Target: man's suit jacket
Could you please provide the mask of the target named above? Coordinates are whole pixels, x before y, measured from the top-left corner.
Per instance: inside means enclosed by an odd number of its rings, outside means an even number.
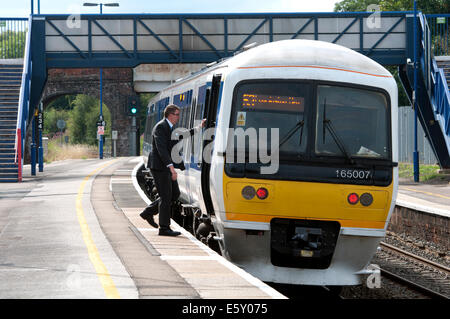
[[[171,140],[171,136],[172,130],[169,124],[165,118],[164,118],[157,123],[153,129],[152,134],[152,149],[149,154],[148,161],[148,168],[156,170],[169,170],[168,165],[173,163],[175,168],[184,169],[184,163],[178,164],[173,162],[171,158],[171,153],[173,146],[179,141]],[[194,132],[194,128],[189,130],[191,136]]]
[[[161,170],[168,170],[167,166],[172,163],[171,156],[170,157],[172,147],[171,138],[171,129],[169,124],[165,118],[161,119],[154,127],[152,131],[152,149],[149,155],[148,162],[148,166],[150,169]]]

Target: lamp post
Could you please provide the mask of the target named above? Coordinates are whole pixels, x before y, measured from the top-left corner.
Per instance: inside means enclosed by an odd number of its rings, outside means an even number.
[[[103,6],[115,7],[119,7],[119,3],[83,3],[83,6],[100,6],[100,14],[104,13],[103,12]],[[100,109],[99,122],[104,122],[102,111],[102,68],[100,68]],[[103,137],[101,134],[99,137],[99,159],[103,159]]]
[[[414,25],[413,29],[414,37],[414,66],[413,99],[412,97],[414,112],[414,142],[413,163],[414,181],[419,183],[419,156],[417,138],[418,113],[417,112],[417,86],[418,88],[417,80],[418,74],[417,48],[418,44],[417,33],[417,4],[414,0]]]

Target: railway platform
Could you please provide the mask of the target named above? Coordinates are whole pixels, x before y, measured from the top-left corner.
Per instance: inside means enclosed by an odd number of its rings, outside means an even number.
[[[140,190],[134,177],[140,158],[133,158],[122,162],[122,165],[112,172],[109,181],[109,189],[114,199],[117,210],[121,210],[129,221],[129,227],[151,255],[145,267],[149,269],[153,269],[150,280],[145,280],[145,284],[136,283],[140,295],[147,298],[208,299],[284,299],[287,298],[264,283],[228,261],[218,254],[198,241],[195,237],[181,227],[172,220],[171,228],[182,233],[179,237],[158,236],[158,229],[153,228],[143,219],[139,215],[149,202],[143,201],[145,196]],[[139,268],[137,274],[131,276],[135,278],[139,276]],[[158,223],[157,216],[154,218]]]
[[[404,179],[400,179],[399,186],[399,190],[397,198],[397,205],[407,207],[413,209],[436,214],[448,217],[450,217],[450,175],[446,174],[431,183],[417,183]]]

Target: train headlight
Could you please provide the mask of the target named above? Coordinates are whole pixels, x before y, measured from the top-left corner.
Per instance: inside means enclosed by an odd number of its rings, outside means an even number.
[[[359,200],[359,198],[358,194],[354,193],[352,193],[348,195],[347,199],[350,204],[353,205],[357,204]]]
[[[242,190],[241,194],[245,199],[249,200],[253,199],[256,193],[254,187],[250,186],[245,186]]]
[[[368,206],[372,204],[373,202],[373,196],[369,193],[365,193],[360,196],[360,203],[364,206]]]
[[[262,200],[267,198],[268,196],[268,191],[267,189],[262,187],[263,188],[259,188],[256,192],[257,197]]]

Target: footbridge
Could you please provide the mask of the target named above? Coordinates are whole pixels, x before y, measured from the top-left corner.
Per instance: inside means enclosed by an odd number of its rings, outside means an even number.
[[[15,90],[7,89],[13,74],[11,70],[0,70],[0,169],[0,181],[19,181],[21,177],[26,131],[37,118],[37,109],[42,97],[51,69],[98,68],[133,68],[142,64],[176,64],[207,63],[231,56],[242,50],[247,45],[254,42],[259,44],[286,39],[308,39],[326,41],[342,45],[368,56],[381,64],[398,66],[401,80],[410,100],[415,96],[419,119],[441,167],[450,169],[450,96],[444,71],[438,67],[432,51],[432,33],[426,17],[420,12],[415,20],[413,12],[387,12],[361,13],[268,13],[246,14],[172,14],[76,15],[32,15],[25,22],[27,31],[22,65],[14,70],[22,75],[15,79]],[[131,118],[119,113],[115,118],[120,118],[123,123],[131,123]],[[414,92],[414,70],[419,74]],[[4,112],[8,112],[8,122],[4,121]],[[449,34],[447,21],[445,35]],[[447,48],[443,55],[450,55]],[[1,100],[4,95],[12,98]]]

